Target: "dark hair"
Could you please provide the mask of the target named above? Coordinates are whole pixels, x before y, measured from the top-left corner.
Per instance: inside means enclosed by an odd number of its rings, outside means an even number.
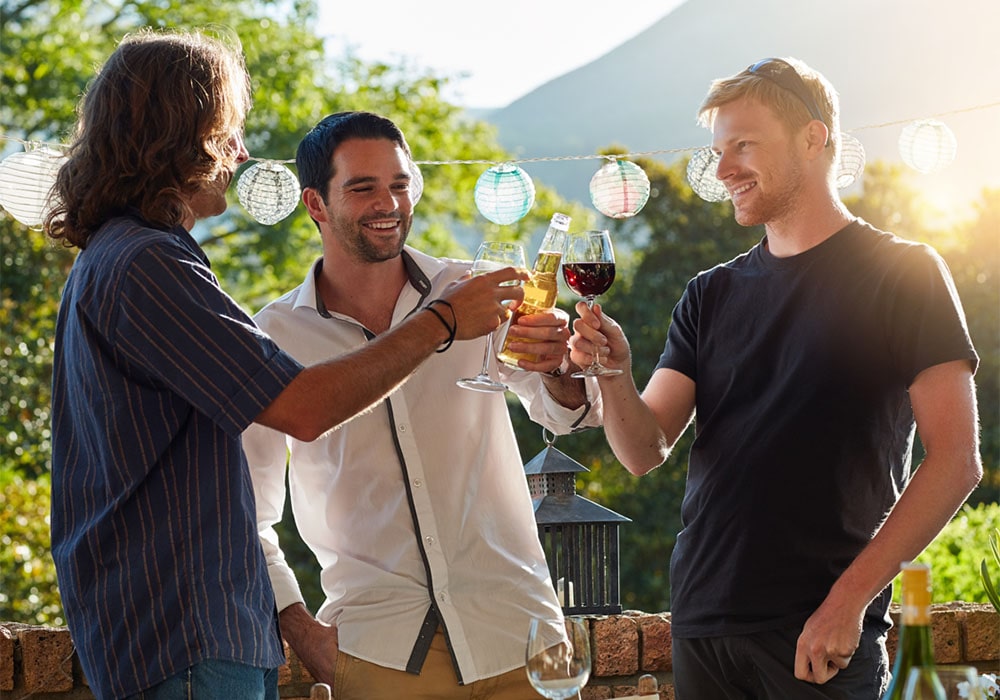
[[[297,149],[296,164],[301,189],[312,188],[319,192],[324,202],[327,202],[327,186],[333,175],[333,154],[342,142],[351,138],[370,139],[388,139],[401,148],[412,161],[410,149],[401,130],[390,120],[374,113],[361,111],[349,111],[332,114],[322,120],[303,137]]]
[[[59,171],[53,192],[55,204],[45,223],[50,237],[84,249],[90,236],[110,217],[133,208],[154,225],[168,227],[180,223],[190,212],[186,200],[231,165],[236,157],[230,140],[241,131],[250,103],[250,82],[241,52],[222,41],[197,32],[158,32],[146,30],[125,37],[97,74],[78,107],[78,122],[65,165]]]

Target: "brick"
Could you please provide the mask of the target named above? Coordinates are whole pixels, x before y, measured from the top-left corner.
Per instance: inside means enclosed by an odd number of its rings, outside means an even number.
[[[975,665],[983,673],[996,673],[1000,664],[996,663],[1000,657],[1000,627],[998,623],[996,611],[990,605],[971,605],[957,614],[958,618],[964,629],[965,652],[964,660]]]
[[[645,615],[638,618],[641,648],[640,657],[640,667],[642,671],[672,671],[672,641],[670,619],[669,613],[654,615]]]
[[[74,686],[73,673],[73,664],[74,648],[68,630],[63,628],[28,627],[17,630],[17,636],[21,649],[21,663],[25,690],[30,693],[57,692],[72,690]]]
[[[592,641],[592,659],[593,675],[601,676],[631,675],[637,673],[639,666],[639,637],[638,626],[634,618],[624,616],[597,617],[591,620]]]
[[[14,634],[4,626],[0,625],[0,691],[9,691],[14,689]]]
[[[580,695],[582,700],[609,700],[613,698],[612,689],[608,686],[597,686],[589,687],[589,686],[582,689]]]
[[[955,611],[945,606],[937,605],[932,607],[932,614],[931,619],[935,661],[940,664],[956,663],[962,660],[962,650],[960,626]]]

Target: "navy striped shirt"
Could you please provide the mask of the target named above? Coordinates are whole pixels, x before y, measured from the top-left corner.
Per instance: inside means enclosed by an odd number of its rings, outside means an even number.
[[[221,289],[202,250],[186,230],[156,231],[135,218],[122,217],[105,224],[78,256],[65,287],[58,319],[52,399],[53,432],[52,545],[67,622],[90,686],[100,698],[133,695],[204,659],[225,659],[265,668],[280,666],[283,658],[273,595],[257,533],[253,490],[241,444],[241,433],[303,368],[279,349]]]

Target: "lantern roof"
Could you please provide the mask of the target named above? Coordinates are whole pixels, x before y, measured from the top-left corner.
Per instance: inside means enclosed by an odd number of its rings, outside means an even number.
[[[562,452],[549,445],[524,465],[525,475],[564,473],[589,472],[588,469]]]
[[[564,523],[569,524],[592,523],[608,523],[631,522],[631,519],[580,496],[575,494],[571,496],[563,495],[549,495],[532,500],[536,523],[542,525]]]

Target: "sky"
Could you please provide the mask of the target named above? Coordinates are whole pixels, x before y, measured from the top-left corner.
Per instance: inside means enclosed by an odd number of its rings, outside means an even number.
[[[451,91],[442,95],[458,106],[469,108],[495,108],[507,105],[550,80],[594,60],[627,41],[670,13],[682,0],[611,0],[601,3],[580,3],[573,0],[495,0],[491,2],[470,2],[466,0],[354,0],[350,2],[321,2],[318,33],[327,39],[334,56],[350,47],[364,61],[381,61],[395,65],[403,58],[409,66],[431,70],[435,75],[454,77]]]

